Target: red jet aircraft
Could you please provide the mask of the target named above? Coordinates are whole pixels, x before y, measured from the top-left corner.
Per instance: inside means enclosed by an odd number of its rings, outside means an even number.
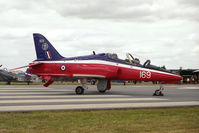
[[[36,51],[37,59],[23,67],[29,67],[29,72],[38,76],[46,80],[44,86],[47,87],[55,81],[64,81],[77,79],[81,79],[82,86],[78,86],[76,89],[76,94],[83,94],[85,89],[88,89],[87,84],[87,79],[97,79],[98,81],[97,88],[99,92],[103,93],[107,90],[110,90],[111,86],[111,80],[124,80],[129,81],[127,80],[142,81],[159,81],[163,83],[171,83],[176,82],[183,79],[182,77],[172,73],[166,70],[156,66],[150,64],[150,60],[148,60],[142,65],[140,64],[139,59],[134,59],[132,55],[128,53],[126,54],[127,58],[126,60],[119,59],[117,54],[104,53],[96,54],[93,51],[93,55],[74,57],[66,58],[60,55],[57,51],[51,44],[43,35],[34,32],[33,37]],[[155,91],[154,95],[163,95],[162,92],[163,88],[161,84],[160,88]]]

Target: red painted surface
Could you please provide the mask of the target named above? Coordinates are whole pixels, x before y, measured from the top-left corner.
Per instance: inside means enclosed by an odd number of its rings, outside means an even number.
[[[177,81],[182,80],[182,77],[177,75],[172,74],[159,71],[155,70],[156,71],[149,69],[145,69],[139,68],[143,70],[139,70],[135,69],[133,65],[132,68],[129,68],[117,66],[102,64],[88,64],[78,63],[80,64],[74,63],[40,63],[39,65],[35,65],[31,66],[30,64],[30,70],[29,68],[30,73],[42,76],[49,76],[53,77],[64,76],[72,78],[74,74],[89,75],[94,75],[89,77],[92,78],[99,78],[95,75],[103,76],[107,79],[112,80],[129,80],[148,81]],[[66,66],[66,70],[61,70],[61,65],[65,65]]]

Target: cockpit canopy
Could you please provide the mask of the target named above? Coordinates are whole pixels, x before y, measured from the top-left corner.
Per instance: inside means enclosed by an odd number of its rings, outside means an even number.
[[[112,59],[118,59],[118,55],[115,53],[108,53],[108,57]]]
[[[126,54],[126,59],[121,59],[117,57],[119,56],[115,53],[108,53],[108,57],[112,59],[122,61],[126,64],[130,64],[138,66],[141,66],[140,61],[138,58],[135,58],[129,53]]]
[[[151,69],[163,71],[168,72],[170,72],[166,70],[166,68],[162,67],[154,66],[156,65],[151,65],[151,61],[150,60],[146,60],[143,64],[141,64],[139,58],[134,58],[130,53],[126,53],[126,59],[121,59],[117,57],[119,56],[115,53],[108,53],[108,58],[115,60],[119,62],[125,63],[126,64],[130,64],[134,66],[137,66]]]

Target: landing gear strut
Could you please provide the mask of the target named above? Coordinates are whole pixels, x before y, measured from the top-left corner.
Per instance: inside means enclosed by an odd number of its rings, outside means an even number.
[[[11,82],[9,81],[8,80],[7,85],[11,85]]]
[[[162,92],[164,89],[163,85],[160,83],[160,88],[156,90],[155,91],[153,95],[154,96],[164,96],[164,94]]]

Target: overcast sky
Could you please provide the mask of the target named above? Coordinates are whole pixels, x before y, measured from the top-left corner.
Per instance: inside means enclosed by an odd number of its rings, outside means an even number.
[[[120,58],[125,58],[125,53],[128,52],[137,57],[143,62],[147,59],[151,59],[152,64],[160,66],[164,65],[168,68],[179,68],[180,66],[184,68],[199,68],[199,0],[0,0],[0,64],[4,64],[4,67],[12,68],[26,65],[30,62],[36,59],[36,55],[33,40],[32,33],[41,33],[46,37],[63,56],[68,57],[92,54],[92,50],[97,53],[107,52],[112,53],[118,53]]]

